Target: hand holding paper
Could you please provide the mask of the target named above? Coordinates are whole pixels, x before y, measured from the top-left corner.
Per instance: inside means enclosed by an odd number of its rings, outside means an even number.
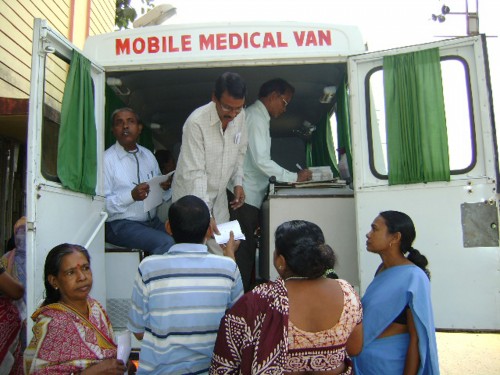
[[[158,206],[162,203],[163,199],[163,195],[164,191],[161,186],[162,183],[168,180],[175,171],[172,171],[165,175],[156,176],[151,179],[147,182],[150,188],[149,192],[147,196],[144,200],[144,213]]]
[[[220,224],[217,224],[218,230],[219,228],[220,235],[214,234],[215,239],[218,244],[224,244],[228,242],[230,237],[230,232],[233,231],[235,241],[236,240],[245,240],[245,237],[237,220],[232,221]]]

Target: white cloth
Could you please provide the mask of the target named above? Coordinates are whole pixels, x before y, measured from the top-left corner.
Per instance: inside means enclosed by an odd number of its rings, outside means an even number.
[[[194,195],[204,200],[212,213],[217,223],[229,222],[229,214],[226,190],[229,182],[233,186],[242,185],[243,175],[243,162],[247,146],[247,135],[245,123],[245,114],[243,110],[228,126],[223,132],[221,124],[214,101],[198,108],[189,116],[184,125],[181,149],[172,186],[173,193],[172,198],[173,203],[185,195]]]
[[[298,176],[296,172],[291,172],[280,166],[275,162],[271,158],[270,116],[264,104],[259,99],[246,109],[246,123],[248,134],[248,148],[244,162],[244,177],[243,186],[246,198],[244,202],[260,209],[269,184],[269,177],[275,176],[277,181],[286,182],[292,182],[296,181]]]
[[[136,221],[144,221],[148,220],[148,213],[144,211],[144,205],[143,201],[134,201],[131,192],[136,184],[147,181],[153,177],[161,174],[157,161],[153,154],[147,148],[137,145],[136,157],[139,162],[139,181],[137,175],[137,162],[132,152],[128,152],[117,142],[107,149],[104,154],[104,187],[106,202],[106,207],[108,214],[108,222],[121,219],[126,219]],[[156,214],[156,207],[148,212],[153,219]],[[164,198],[168,199],[170,193],[167,189]]]

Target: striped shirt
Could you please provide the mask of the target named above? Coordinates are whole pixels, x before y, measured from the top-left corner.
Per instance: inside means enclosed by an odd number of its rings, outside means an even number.
[[[141,345],[139,368],[137,374],[203,374],[208,373],[216,337],[220,322],[226,310],[234,304],[243,294],[243,289],[240,273],[234,261],[229,258],[208,253],[206,245],[198,244],[177,244],[172,246],[167,254],[147,257],[141,262],[135,281],[132,296],[132,304],[129,314],[128,329],[135,333],[145,333]]]

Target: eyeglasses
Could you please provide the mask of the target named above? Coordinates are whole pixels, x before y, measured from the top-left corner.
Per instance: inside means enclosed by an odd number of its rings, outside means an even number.
[[[287,107],[289,103],[282,97],[281,98],[285,106],[286,107]]]
[[[222,111],[227,112],[233,112],[240,113],[243,109],[244,108],[243,106],[235,108],[227,105],[221,103],[223,102],[218,101],[219,104]]]

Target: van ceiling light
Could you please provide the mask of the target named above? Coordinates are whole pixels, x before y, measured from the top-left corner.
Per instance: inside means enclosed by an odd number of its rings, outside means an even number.
[[[159,25],[171,17],[176,14],[176,8],[169,4],[161,4],[156,6],[144,15],[137,19],[133,23],[133,27],[136,28],[150,26]]]
[[[319,103],[331,103],[335,95],[336,91],[336,87],[334,86],[325,86],[323,90],[323,94],[319,101],[321,102]]]
[[[122,90],[122,81],[120,78],[112,77],[108,77],[106,81],[106,82],[114,92],[118,95],[123,96],[127,96],[131,93],[130,89],[126,88],[124,89],[126,90]]]

